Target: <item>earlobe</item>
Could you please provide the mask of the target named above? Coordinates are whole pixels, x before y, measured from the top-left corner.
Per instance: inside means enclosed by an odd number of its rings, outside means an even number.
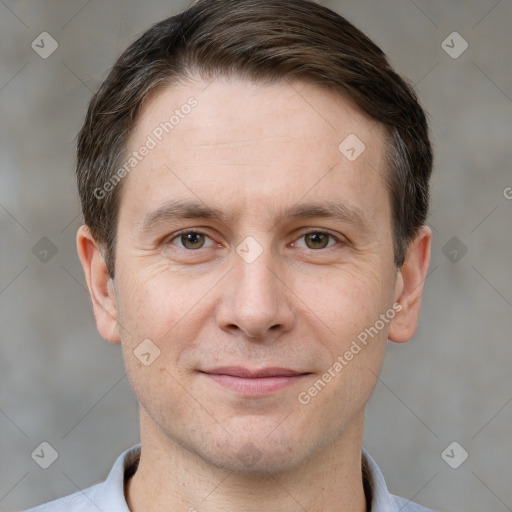
[[[94,239],[88,226],[82,225],[78,230],[76,239],[78,254],[84,270],[86,280],[92,303],[95,318],[98,331],[103,338],[112,343],[120,343],[120,335],[117,317],[117,307],[116,303],[115,290],[99,246]]]
[[[413,337],[416,331],[419,316],[424,283],[430,261],[432,232],[428,226],[423,226],[419,229],[415,238],[409,245],[407,252],[406,258],[397,278],[396,294],[395,301],[401,305],[401,309],[392,321],[388,335],[389,340],[399,343],[407,342]]]

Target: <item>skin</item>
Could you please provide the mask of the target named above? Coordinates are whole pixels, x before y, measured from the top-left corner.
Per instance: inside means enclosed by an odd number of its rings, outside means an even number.
[[[145,102],[129,147],[138,149],[156,126],[194,95],[199,104],[124,178],[119,215],[115,280],[109,279],[100,248],[85,225],[78,230],[77,245],[92,300],[98,331],[108,342],[121,343],[130,382],[139,401],[142,451],[139,468],[125,488],[128,505],[133,512],[173,510],[222,511],[366,511],[361,471],[361,449],[365,406],[374,388],[388,341],[409,341],[416,329],[422,291],[430,257],[431,231],[423,226],[410,246],[402,269],[394,267],[389,193],[384,184],[384,129],[334,93],[303,82],[258,85],[237,79],[218,79],[208,84],[199,79],[157,91]],[[299,382],[267,396],[250,397],[222,387],[198,371],[223,365],[245,366],[251,369],[278,366],[311,373]],[[299,393],[309,389],[364,330],[398,302],[402,309],[306,406],[297,399]],[[227,218],[166,218],[141,230],[144,219],[168,200],[192,200],[221,210]],[[329,201],[343,203],[349,212],[359,211],[360,218],[277,217],[284,209],[306,203],[324,204]],[[337,148],[349,134],[355,134],[367,147],[352,163]],[[160,356],[147,367],[132,352],[146,338],[159,348]],[[235,250],[250,235],[263,251],[249,264]],[[185,228],[204,234],[191,245],[175,235]],[[306,237],[304,231],[327,230],[331,236]],[[250,464],[243,454],[254,456]]]

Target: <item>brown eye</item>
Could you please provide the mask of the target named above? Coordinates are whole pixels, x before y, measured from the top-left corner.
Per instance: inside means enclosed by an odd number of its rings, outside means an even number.
[[[318,232],[312,232],[304,235],[305,242],[307,247],[311,249],[321,249],[326,248],[329,242],[330,235],[326,233]]]
[[[190,232],[181,235],[180,240],[184,248],[189,249],[199,249],[203,247],[205,242],[205,235],[195,232]]]
[[[173,245],[177,246],[182,249],[193,250],[210,247],[214,244],[211,238],[203,233],[194,231],[182,232],[182,233],[175,236],[166,243],[169,245]]]

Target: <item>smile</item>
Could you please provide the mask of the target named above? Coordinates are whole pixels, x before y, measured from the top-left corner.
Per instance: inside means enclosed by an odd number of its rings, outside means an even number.
[[[291,370],[279,368],[269,368],[262,370],[252,371],[239,367],[231,367],[227,368],[219,368],[204,372],[200,372],[210,380],[215,382],[223,387],[242,394],[251,396],[266,395],[279,391],[299,382],[310,373],[302,373]]]

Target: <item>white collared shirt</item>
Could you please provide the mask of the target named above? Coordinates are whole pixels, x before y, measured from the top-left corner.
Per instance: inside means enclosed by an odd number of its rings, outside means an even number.
[[[103,482],[73,494],[30,509],[24,512],[130,512],[126,502],[124,492],[125,472],[140,458],[140,444],[132,447],[121,454],[116,461],[106,480]],[[371,495],[371,506],[369,512],[434,512],[406,499],[391,495],[388,490],[382,474],[376,463],[367,452],[363,449],[362,453],[363,469]]]

